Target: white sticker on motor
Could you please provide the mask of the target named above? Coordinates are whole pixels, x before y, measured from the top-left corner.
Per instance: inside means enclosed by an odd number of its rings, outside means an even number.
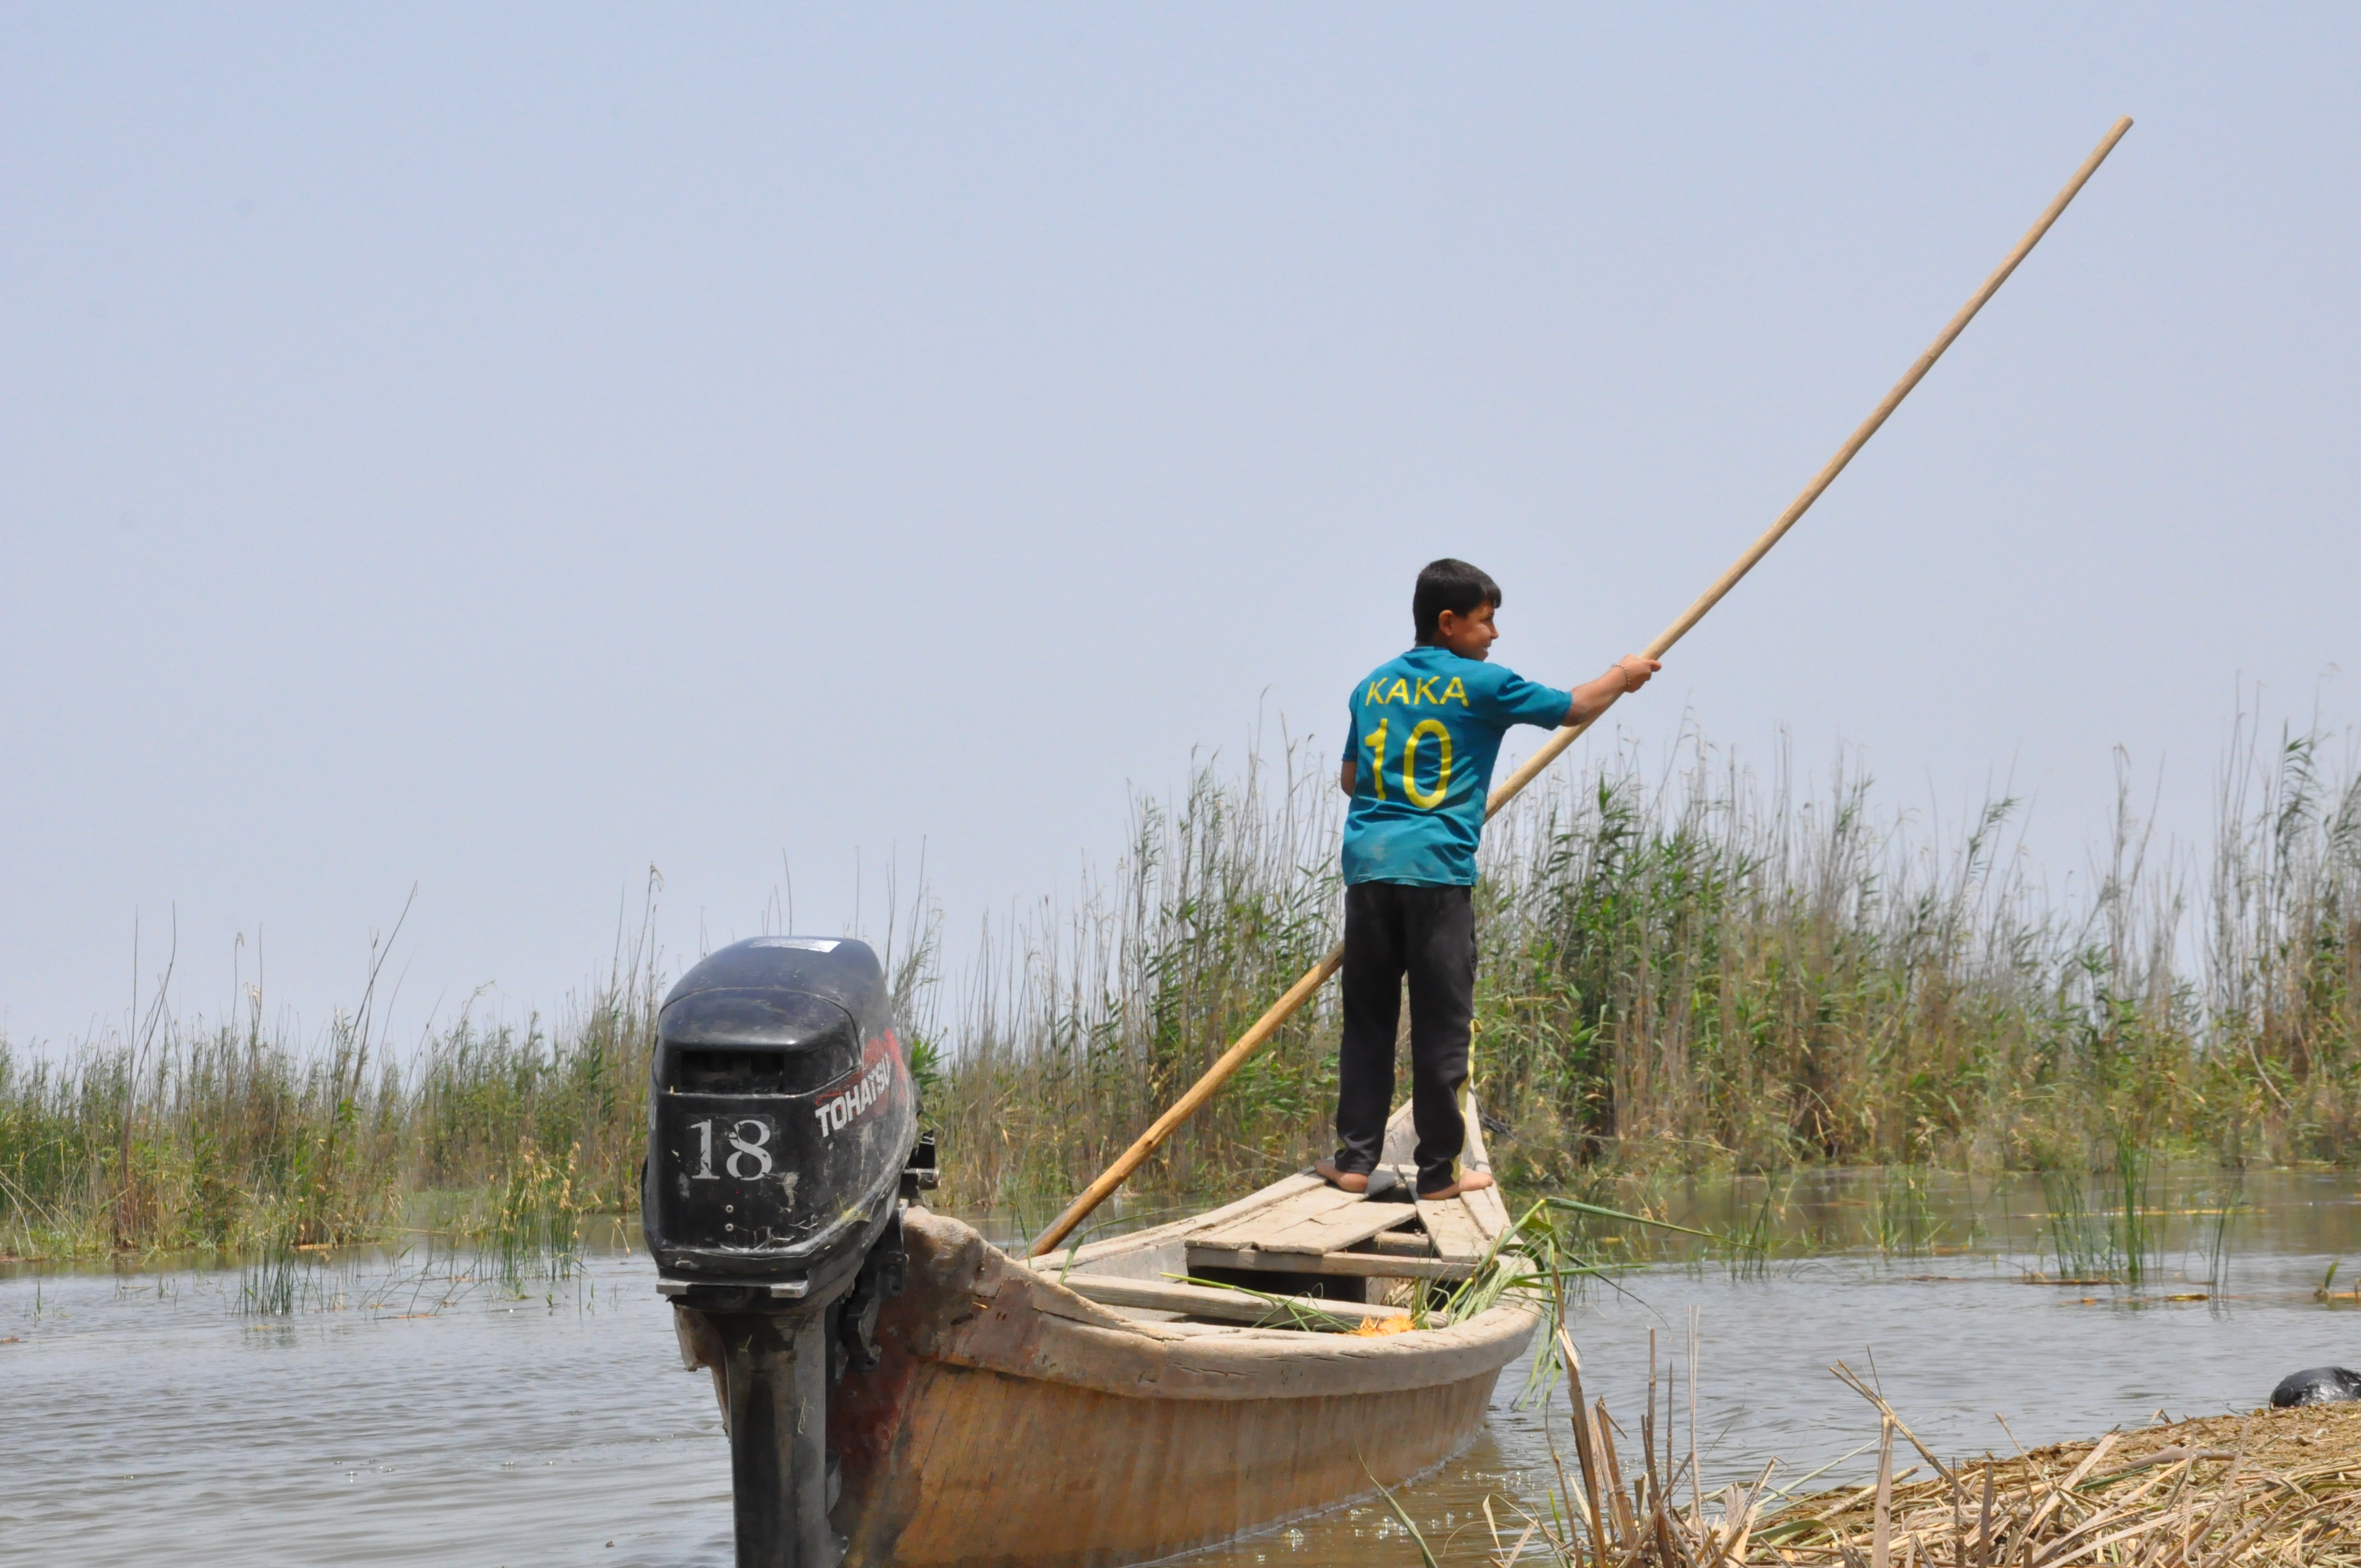
[[[753,939],[750,946],[760,948],[784,948],[825,953],[830,952],[841,942],[838,939],[827,939],[783,937],[771,937]]]

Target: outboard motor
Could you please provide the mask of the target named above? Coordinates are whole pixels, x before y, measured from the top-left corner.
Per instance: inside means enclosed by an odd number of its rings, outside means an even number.
[[[829,1388],[848,1371],[875,1365],[873,1331],[879,1302],[902,1288],[900,1201],[924,1177],[909,1168],[916,1140],[917,1101],[879,959],[865,943],[846,939],[763,936],[720,949],[686,971],[660,1010],[642,1195],[644,1234],[660,1270],[659,1289],[687,1313],[702,1315],[719,1342],[732,1462],[737,1554],[740,1568],[835,1568],[845,1548],[828,1522],[838,1480],[825,1434]]]

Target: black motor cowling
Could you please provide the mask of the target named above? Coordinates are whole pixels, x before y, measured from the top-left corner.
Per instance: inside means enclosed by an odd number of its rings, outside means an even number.
[[[689,970],[660,1011],[642,1207],[647,1242],[671,1293],[695,1306],[732,1306],[817,1300],[850,1280],[893,1212],[916,1130],[915,1098],[881,965],[866,944],[847,939],[763,936],[720,949]]]
[[[660,1270],[660,1288],[682,1311],[702,1317],[719,1339],[730,1439],[740,1568],[833,1568],[843,1549],[825,1517],[835,1497],[824,1437],[828,1388],[847,1371],[874,1365],[871,1334],[879,1301],[901,1286],[899,1204],[907,1186],[932,1179],[911,1170],[917,1124],[916,1095],[882,967],[866,944],[848,939],[763,936],[718,950],[684,974],[659,1013],[642,1196],[643,1233]]]

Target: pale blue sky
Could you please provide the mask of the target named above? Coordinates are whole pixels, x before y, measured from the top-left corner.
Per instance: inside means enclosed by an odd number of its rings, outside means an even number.
[[[1994,264],[2118,114],[2139,125],[2057,230],[1817,510],[1615,722],[1660,748],[1684,716],[1758,759],[1784,726],[1806,764],[1855,742],[1895,804],[1963,803],[2004,773],[2038,800],[2030,844],[2062,876],[2103,824],[2117,743],[2162,787],[2166,825],[2201,837],[2237,677],[2263,682],[2266,711],[2352,719],[2355,630],[2361,25],[2347,8],[1998,7],[138,7],[16,5],[0,13],[0,1025],[18,1043],[70,1040],[122,1015],[137,914],[149,967],[177,907],[183,1010],[220,1011],[238,933],[263,940],[273,1001],[312,1022],[357,995],[368,940],[419,891],[396,960],[408,1029],[488,983],[509,1015],[552,1003],[605,961],[620,902],[660,865],[668,948],[752,932],[789,858],[804,927],[851,920],[856,863],[925,855],[955,933],[1119,851],[1130,789],[1170,790],[1202,750],[1241,751],[1260,712],[1332,750],[1349,681],[1406,641],[1409,579],[1434,554],[1473,558],[1507,586],[1502,661],[1565,684],[1644,641],[1778,511]]]

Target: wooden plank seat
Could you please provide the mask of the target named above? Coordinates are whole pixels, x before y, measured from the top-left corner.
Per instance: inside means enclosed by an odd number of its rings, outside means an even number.
[[[1316,1255],[1271,1253],[1251,1248],[1225,1248],[1191,1245],[1187,1249],[1187,1265],[1191,1275],[1212,1267],[1296,1274],[1386,1278],[1413,1278],[1455,1282],[1469,1278],[1474,1271],[1472,1263],[1427,1255],[1345,1251]]]
[[[1067,1289],[1102,1305],[1176,1312],[1186,1316],[1254,1324],[1288,1321],[1295,1313],[1350,1321],[1401,1317],[1401,1307],[1292,1296],[1266,1299],[1247,1292],[1172,1282],[1078,1274],[1068,1275],[1061,1282]]]
[[[1430,1241],[1422,1230],[1396,1229],[1379,1233],[1348,1250],[1356,1253],[1372,1253],[1393,1257],[1431,1258],[1436,1255]]]

